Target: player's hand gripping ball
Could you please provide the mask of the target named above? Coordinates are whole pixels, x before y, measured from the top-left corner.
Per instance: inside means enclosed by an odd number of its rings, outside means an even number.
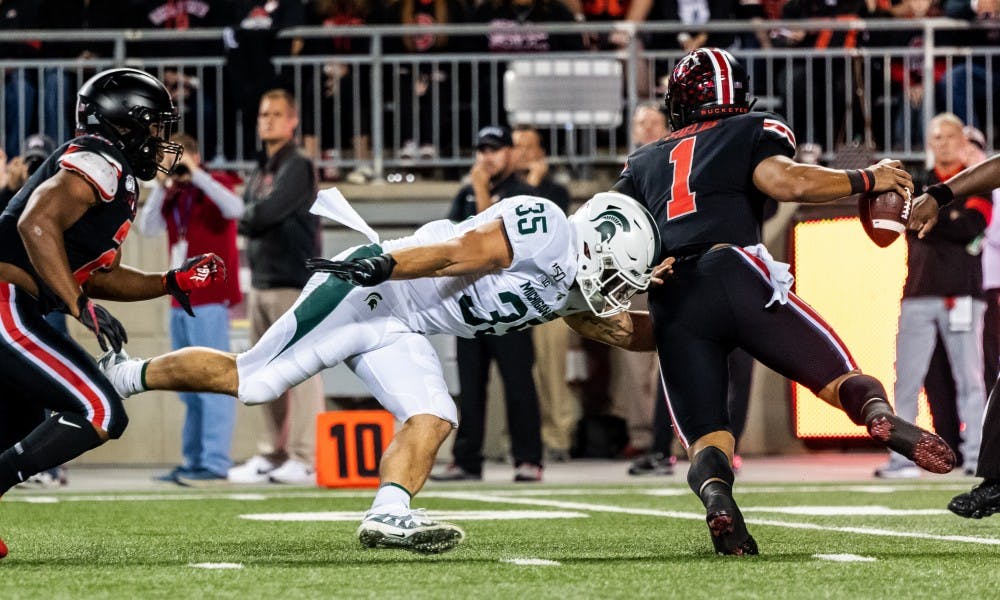
[[[859,195],[859,212],[862,225],[866,233],[873,242],[880,247],[887,247],[893,242],[905,231],[911,208],[911,198],[902,196],[893,190],[879,193],[870,192]]]

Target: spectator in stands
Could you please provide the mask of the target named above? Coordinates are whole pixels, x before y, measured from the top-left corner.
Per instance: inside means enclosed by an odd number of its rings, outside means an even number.
[[[531,331],[520,331],[498,336],[486,335],[481,337],[457,339],[457,361],[460,385],[458,404],[460,419],[453,449],[453,463],[432,473],[431,479],[441,481],[478,480],[482,478],[483,447],[486,413],[488,375],[491,362],[496,360],[504,385],[508,428],[515,467],[515,482],[541,481],[542,475],[542,446],[540,428],[539,400],[532,374],[535,359]],[[525,183],[516,172],[512,138],[509,130],[499,126],[489,126],[480,130],[477,137],[476,161],[470,172],[470,183],[462,187],[455,196],[448,218],[457,222],[484,211],[498,201],[512,196],[537,193],[535,189]]]
[[[554,321],[532,328],[532,332],[536,360],[534,368],[534,375],[537,386],[541,419],[541,434],[547,460],[558,462],[568,460],[574,432],[579,413],[578,403],[567,383],[566,370],[566,357],[573,332],[560,323]],[[551,175],[547,158],[540,133],[531,125],[517,125],[512,132],[513,160],[516,170],[527,183],[536,189],[535,195],[551,200],[566,213],[570,200],[570,193],[564,186],[556,182]]]
[[[397,92],[398,125],[391,121],[386,124],[393,131],[398,130],[404,141],[399,156],[405,159],[421,158],[428,159],[438,155],[438,150],[447,155],[457,150],[452,143],[453,118],[452,78],[464,73],[465,65],[460,66],[458,72],[448,66],[429,62],[436,53],[463,51],[466,45],[462,37],[439,34],[420,34],[385,38],[385,51],[389,54],[414,54],[428,57],[428,62],[403,64],[387,73],[385,90]],[[468,19],[466,4],[461,0],[394,0],[387,7],[384,19],[385,25],[428,26],[465,23]],[[428,116],[435,113],[440,114],[440,122]]]
[[[261,98],[258,116],[258,133],[263,146],[257,169],[250,175],[244,193],[245,209],[238,231],[247,237],[247,256],[250,264],[252,285],[247,301],[251,343],[255,343],[267,328],[292,306],[310,276],[305,266],[305,259],[320,255],[318,218],[308,212],[316,196],[316,180],[313,163],[296,149],[294,138],[299,121],[294,97],[284,89],[267,91]],[[316,375],[289,390],[283,397],[260,408],[263,413],[263,429],[257,431],[258,453],[241,466],[231,468],[228,475],[230,482],[247,483],[315,483],[315,419],[325,409],[321,377]]]
[[[233,19],[225,37],[226,59],[226,94],[228,107],[238,109],[225,111],[223,116],[226,130],[234,133],[227,134],[225,141],[225,155],[240,158],[251,156],[255,153],[257,108],[261,94],[267,90],[282,87],[289,88],[294,77],[276,72],[271,59],[276,56],[298,56],[303,51],[304,41],[300,38],[278,38],[279,30],[305,25],[305,4],[300,0],[234,0],[233,5]]]
[[[841,58],[830,58],[830,71],[827,75],[827,58],[812,57],[794,60],[779,76],[777,86],[783,95],[784,114],[792,128],[799,136],[799,141],[816,142],[825,147],[833,147],[839,132],[844,131],[845,118],[854,118],[846,113],[846,91],[855,87],[850,60]],[[791,20],[808,19],[851,20],[865,18],[871,13],[865,0],[789,0],[783,7],[781,18]],[[858,47],[863,40],[858,37],[864,34],[856,30],[824,31],[781,30],[773,40],[773,45],[800,48],[813,48],[819,53],[827,48],[836,47],[849,49]],[[829,126],[833,132],[826,131]]]
[[[217,39],[148,41],[141,38],[129,42],[127,49],[129,56],[144,58],[148,69],[155,71],[163,67],[161,78],[181,116],[180,130],[193,132],[200,141],[204,159],[210,163],[217,154],[221,140],[217,140],[217,121],[219,108],[216,104],[218,74],[214,67],[206,67],[200,70],[190,67],[180,67],[164,62],[164,57],[219,57],[224,53],[222,37]],[[199,28],[223,28],[232,22],[232,5],[228,0],[203,0],[183,2],[176,0],[131,0],[132,7],[129,26],[134,28],[164,30],[179,32]]]
[[[18,154],[22,142],[31,130],[35,114],[38,82],[35,71],[22,68],[1,69],[3,90],[3,132],[0,140],[7,155],[12,158]],[[15,32],[40,28],[36,0],[0,0],[0,39],[3,31],[11,31]],[[34,59],[40,56],[38,41],[9,41],[0,43],[0,57],[7,59]]]
[[[918,148],[924,138],[923,125],[923,104],[926,93],[923,78],[923,56],[907,56],[890,60],[889,66],[891,86],[888,92],[893,108],[891,128],[893,141],[898,148]],[[942,16],[937,0],[903,0],[883,16],[914,20],[915,29],[911,30],[897,30],[870,34],[870,46],[922,48],[924,43],[923,30],[920,19]],[[946,60],[942,57],[934,61],[934,83],[941,81],[946,71]],[[873,74],[873,80],[881,79],[880,75]],[[878,88],[878,83],[874,80],[872,86]],[[873,65],[882,64],[876,60]]]
[[[171,300],[170,329],[173,350],[197,345],[229,352],[229,308],[242,300],[238,281],[239,259],[236,244],[236,221],[244,212],[243,200],[232,191],[239,181],[236,176],[223,172],[203,171],[198,143],[191,135],[174,135],[172,141],[180,143],[185,150],[171,176],[157,172],[156,186],[150,194],[139,217],[139,229],[143,235],[152,236],[166,232],[171,268],[176,268],[189,258],[211,252],[223,259],[230,275],[224,284],[193,292],[189,298],[190,310]],[[230,447],[236,412],[236,399],[218,394],[188,392],[179,394],[186,408],[182,437],[183,464],[156,479],[191,486],[197,486],[226,481],[231,466]]]
[[[983,285],[986,304],[983,332],[983,373],[985,386],[988,391],[997,380],[1000,361],[1000,262],[1000,234],[997,203],[994,198],[993,215],[984,235],[974,240],[966,249],[972,254],[981,253],[983,272]],[[952,447],[959,459],[963,460],[961,452],[962,427],[957,404],[955,382],[944,345],[938,336],[924,384],[936,432]],[[985,138],[980,130],[966,126],[964,130],[966,143],[962,164],[967,167],[976,165],[986,159],[985,148]]]
[[[916,418],[918,393],[927,373],[936,338],[940,336],[946,351],[955,383],[958,414],[964,424],[963,440],[960,446],[966,471],[974,474],[978,459],[986,394],[983,372],[983,351],[982,344],[985,310],[982,265],[979,255],[969,253],[969,247],[985,230],[992,216],[991,199],[972,196],[961,198],[941,210],[936,227],[922,239],[913,231],[907,231],[907,274],[902,297],[897,338],[895,400],[897,415],[912,422]],[[961,120],[952,113],[941,113],[928,123],[928,149],[934,156],[933,170],[915,188],[922,191],[933,184],[945,181],[962,170],[966,141]],[[877,477],[890,478],[918,477],[919,471],[914,463],[893,452],[888,463],[874,471]]]
[[[556,0],[483,0],[472,13],[471,22],[490,24],[489,32],[474,42],[471,49],[480,52],[511,53],[530,52],[557,52],[582,50],[585,43],[580,34],[550,34],[525,26],[531,23],[574,23],[574,15],[565,5]],[[489,81],[492,89],[488,93],[480,92],[478,96],[480,121],[505,124],[507,116],[504,110],[496,110],[503,106],[503,76],[507,66],[501,62],[496,65],[495,72],[492,64],[482,64],[479,69],[480,87]]]
[[[73,124],[75,117],[75,90],[98,69],[86,65],[89,60],[113,57],[114,42],[85,39],[74,39],[69,41],[45,40],[42,44],[42,55],[48,59],[72,59],[78,62],[70,66],[58,66],[46,67],[43,71],[43,84],[42,121],[39,125],[39,129],[54,140],[62,141],[73,137]],[[115,0],[40,0],[38,14],[46,16],[40,24],[44,29],[64,30],[71,33],[82,33],[87,30],[100,29],[122,29],[128,25],[127,11],[121,9],[122,2]]]
[[[996,115],[986,115],[987,95],[996,98],[1000,93],[1000,79],[996,73],[996,60],[991,63],[994,71],[988,79],[988,66],[981,55],[974,56],[969,60],[962,59],[954,61],[952,71],[937,85],[936,106],[950,110],[969,125],[985,129],[987,120],[992,119],[996,122]],[[950,0],[943,3],[946,17],[966,20],[988,26],[980,29],[963,30],[944,35],[936,34],[938,42],[958,46],[1000,46],[1000,7],[994,0]]]
[[[319,80],[321,87],[319,91],[320,105],[317,112],[311,105],[314,94],[311,88],[314,77],[308,77],[309,84],[303,91],[304,114],[321,115],[318,119],[307,118],[303,124],[305,151],[311,156],[337,157],[349,138],[356,167],[347,176],[348,182],[360,184],[370,182],[374,176],[371,166],[371,67],[367,64],[336,61],[335,56],[368,54],[370,45],[367,38],[336,35],[336,27],[376,24],[382,20],[382,2],[368,2],[361,0],[314,0],[312,14],[307,15],[307,24],[331,28],[330,38],[307,38],[305,53],[329,55],[334,59],[322,66]]]

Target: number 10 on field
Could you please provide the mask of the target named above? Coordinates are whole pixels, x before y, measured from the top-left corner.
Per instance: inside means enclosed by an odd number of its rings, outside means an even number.
[[[327,487],[377,487],[379,482],[378,471],[382,455],[392,439],[395,423],[393,416],[385,410],[360,410],[356,411],[329,411],[317,416],[316,469],[318,486]]]

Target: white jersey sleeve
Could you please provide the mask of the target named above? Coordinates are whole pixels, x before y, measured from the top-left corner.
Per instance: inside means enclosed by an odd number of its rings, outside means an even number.
[[[416,331],[427,333],[445,333],[466,337],[515,331],[557,318],[557,312],[564,307],[576,273],[575,246],[572,227],[564,213],[553,203],[545,199],[531,196],[516,196],[498,202],[485,211],[457,224],[444,220],[423,225],[412,237],[386,242],[383,247],[385,251],[416,245],[432,243],[459,236],[468,231],[500,219],[513,254],[512,263],[507,268],[475,276],[427,278],[386,282],[400,294],[399,316],[407,320]]]

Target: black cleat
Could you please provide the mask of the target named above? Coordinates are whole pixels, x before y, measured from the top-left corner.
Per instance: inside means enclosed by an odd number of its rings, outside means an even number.
[[[746,556],[759,554],[757,543],[747,530],[742,514],[731,495],[726,491],[721,491],[711,495],[706,507],[706,521],[709,528],[716,553],[722,555],[729,555]]]
[[[939,436],[906,421],[893,414],[879,414],[868,423],[867,428],[872,438],[883,443],[890,449],[913,461],[920,467],[930,472],[941,474],[950,472],[955,466],[956,456],[947,443]]]
[[[948,510],[961,517],[977,519],[990,516],[1000,511],[1000,481],[994,480],[985,480],[970,491],[956,496],[947,505]]]

